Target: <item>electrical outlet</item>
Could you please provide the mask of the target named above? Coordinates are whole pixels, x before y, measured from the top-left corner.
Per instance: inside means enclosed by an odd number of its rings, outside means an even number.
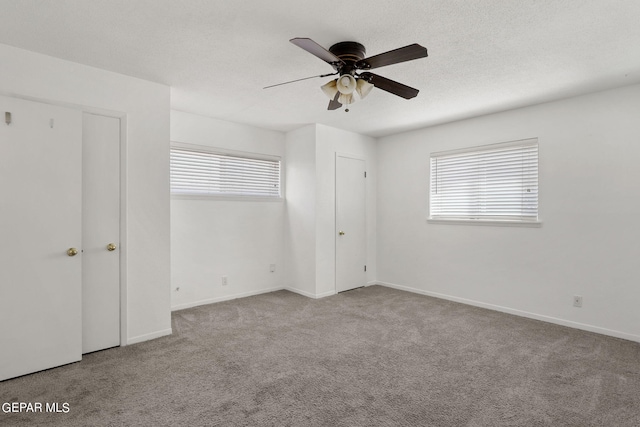
[[[228,284],[228,277],[226,276],[222,276],[222,286],[227,286]]]
[[[275,272],[276,270],[276,264],[270,264],[270,272]]]
[[[582,307],[583,298],[582,296],[574,295],[573,300],[573,306],[576,307]]]

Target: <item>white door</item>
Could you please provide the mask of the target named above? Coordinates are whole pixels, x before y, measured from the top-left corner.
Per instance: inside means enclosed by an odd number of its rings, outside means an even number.
[[[365,164],[364,160],[336,154],[336,291],[341,292],[366,285],[366,229],[365,214],[366,210],[365,197]]]
[[[119,242],[120,222],[120,119],[85,113],[83,117],[83,198],[82,243],[83,254],[82,267],[82,354],[120,345],[120,246]]]
[[[0,349],[0,380],[6,379],[80,360],[82,342],[81,319],[81,178],[82,113],[75,110],[0,96],[0,323],[2,330]],[[74,256],[68,256],[69,248],[76,248],[79,252]]]

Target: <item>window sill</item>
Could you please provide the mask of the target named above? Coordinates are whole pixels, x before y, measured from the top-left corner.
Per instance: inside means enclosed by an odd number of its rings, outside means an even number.
[[[171,194],[171,199],[195,200],[222,201],[252,202],[283,202],[285,198],[281,197],[271,197],[249,196],[235,196],[211,195],[189,194]]]
[[[528,221],[506,220],[486,220],[464,219],[434,219],[428,218],[427,222],[431,224],[460,225],[470,225],[493,226],[520,227],[538,228],[542,227],[542,221]]]

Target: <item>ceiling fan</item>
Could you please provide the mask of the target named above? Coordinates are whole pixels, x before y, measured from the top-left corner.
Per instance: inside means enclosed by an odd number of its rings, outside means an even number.
[[[421,58],[427,57],[427,49],[417,44],[413,44],[370,57],[365,59],[366,50],[362,44],[351,41],[340,42],[333,45],[327,50],[317,43],[309,38],[292,38],[290,42],[326,62],[334,68],[335,72],[296,80],[265,87],[269,88],[308,79],[338,75],[337,78],[320,87],[330,100],[327,110],[334,110],[340,108],[344,103],[348,107],[344,110],[349,112],[348,105],[359,99],[363,98],[375,87],[406,99],[410,99],[418,95],[418,90],[370,72],[368,70]],[[359,69],[364,71],[358,73]]]

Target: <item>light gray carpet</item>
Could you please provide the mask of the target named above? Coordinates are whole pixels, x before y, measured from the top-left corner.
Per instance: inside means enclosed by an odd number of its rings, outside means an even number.
[[[15,426],[123,426],[582,426],[640,426],[640,344],[377,286],[372,286],[315,301],[286,291],[282,291],[185,310],[173,313],[174,335],[148,342],[86,355],[82,362],[0,383],[0,402],[69,402],[70,412],[66,414],[0,414],[0,425]]]

